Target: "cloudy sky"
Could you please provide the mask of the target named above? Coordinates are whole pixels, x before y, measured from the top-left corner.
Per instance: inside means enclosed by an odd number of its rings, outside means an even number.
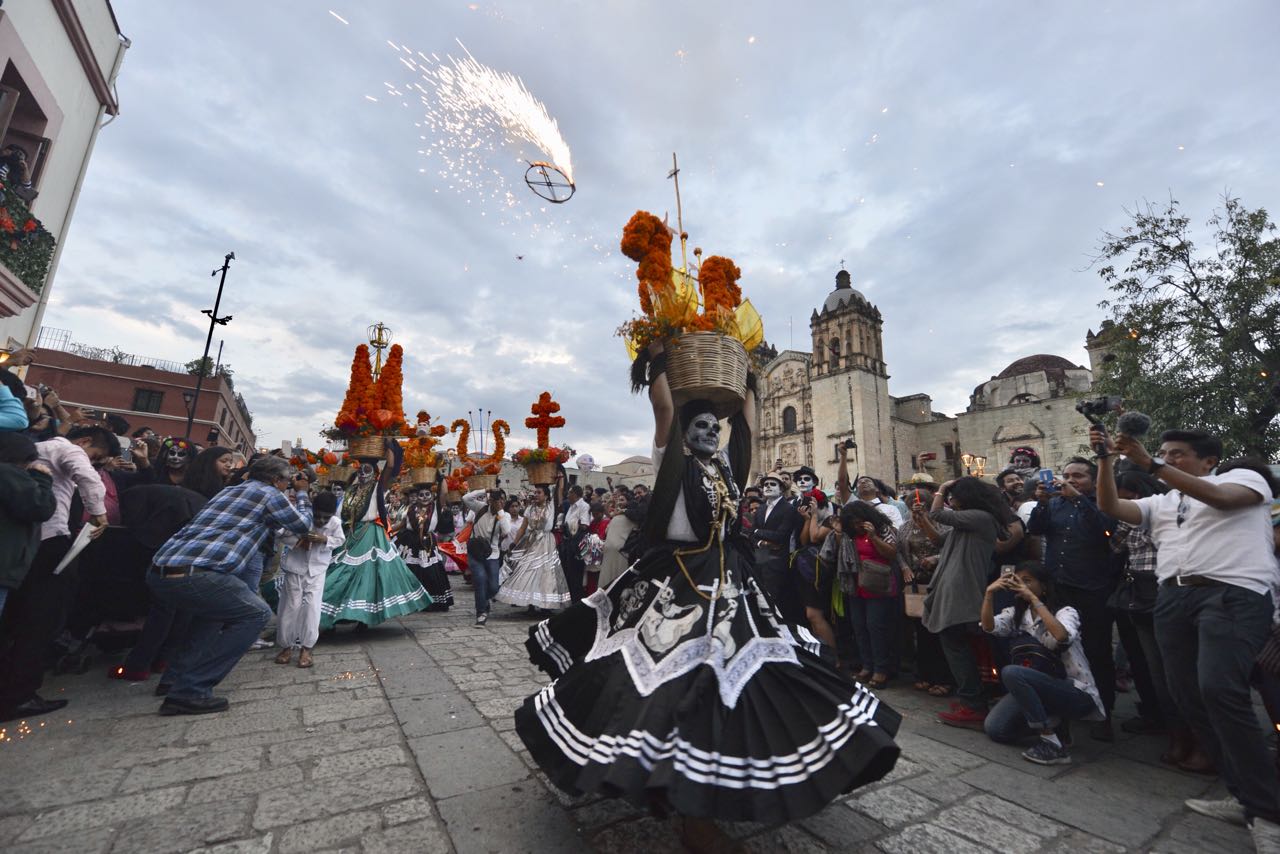
[[[1174,196],[1201,223],[1225,191],[1254,206],[1280,207],[1274,143],[1280,134],[1269,64],[1280,8],[1265,0],[1216,6],[1200,2],[698,2],[284,2],[163,3],[113,0],[121,28],[132,41],[118,82],[122,115],[102,131],[61,263],[46,324],[72,330],[77,341],[185,362],[200,355],[216,282],[208,272],[236,252],[221,312],[232,314],[224,355],[255,415],[261,445],[299,437],[312,446],[343,397],[352,350],[372,322],[384,321],[407,350],[405,408],[450,420],[483,407],[519,425],[539,391],[552,390],[570,424],[558,438],[606,463],[649,448],[648,407],[626,390],[626,355],[613,330],[635,310],[634,266],[616,251],[621,227],[637,207],[674,215],[670,154],[679,151],[686,229],[706,252],[734,257],[775,347],[809,349],[808,319],[844,259],[858,287],[881,309],[892,394],[931,393],[940,411],[962,411],[971,389],[1021,355],[1050,351],[1084,363],[1083,335],[1100,321],[1104,288],[1089,263],[1100,232],[1123,225],[1127,206]],[[479,173],[468,178],[431,149],[418,97],[392,95],[420,77],[399,61],[399,46],[440,56],[461,55],[458,39],[482,63],[519,75],[557,120],[571,150],[578,193],[568,204],[543,208],[522,182],[521,148],[480,134]]]

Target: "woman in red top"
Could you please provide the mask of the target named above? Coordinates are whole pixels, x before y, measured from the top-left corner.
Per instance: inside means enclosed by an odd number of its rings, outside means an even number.
[[[889,519],[872,505],[860,500],[853,500],[841,509],[841,526],[845,536],[852,536],[860,564],[885,565],[889,570],[889,590],[874,591],[865,589],[860,572],[856,595],[845,597],[846,608],[852,625],[862,668],[855,678],[874,687],[882,687],[897,671],[897,663],[893,659],[895,634],[898,630],[901,607],[899,600],[901,588],[894,568],[897,550],[895,529]]]

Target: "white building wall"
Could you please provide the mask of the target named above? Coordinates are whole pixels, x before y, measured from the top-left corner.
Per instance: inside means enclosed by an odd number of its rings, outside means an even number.
[[[57,240],[54,261],[39,302],[15,317],[0,318],[0,343],[10,336],[33,345],[38,331],[38,319],[53,287],[57,259],[68,230],[85,163],[90,156],[103,110],[53,4],[47,0],[27,0],[3,5],[0,14],[11,23],[63,116],[43,168],[38,195],[31,210]],[[120,41],[106,0],[76,0],[74,5],[103,74],[109,81],[125,48]]]

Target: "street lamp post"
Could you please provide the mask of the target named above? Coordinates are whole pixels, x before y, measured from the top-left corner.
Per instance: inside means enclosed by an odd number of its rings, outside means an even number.
[[[219,317],[217,313],[219,308],[227,273],[229,269],[230,261],[235,259],[234,251],[226,255],[222,267],[212,271],[211,276],[221,275],[214,308],[201,311],[210,317],[210,325],[203,354],[197,368],[197,384],[188,406],[188,418],[184,437],[190,441],[195,416],[206,370],[213,333],[216,325],[225,325],[230,322],[232,316]],[[184,401],[188,397],[184,392]]]

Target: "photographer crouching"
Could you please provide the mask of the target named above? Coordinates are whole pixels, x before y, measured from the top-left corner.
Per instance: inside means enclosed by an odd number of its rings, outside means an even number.
[[[1217,764],[1232,797],[1222,800],[1188,800],[1191,810],[1224,821],[1249,824],[1258,851],[1280,851],[1280,791],[1263,731],[1252,708],[1249,680],[1256,656],[1270,633],[1274,608],[1271,594],[1278,580],[1268,505],[1278,490],[1266,467],[1257,461],[1235,460],[1218,467],[1223,445],[1218,438],[1199,430],[1169,430],[1162,435],[1159,456],[1153,458],[1139,441],[1121,432],[1111,441],[1097,424],[1090,430],[1090,442],[1099,450],[1098,503],[1103,512],[1148,531],[1158,550],[1157,575],[1160,582],[1154,614],[1155,631],[1173,701]],[[1117,454],[1170,485],[1170,492],[1136,500],[1121,500],[1116,491],[1112,465]]]

